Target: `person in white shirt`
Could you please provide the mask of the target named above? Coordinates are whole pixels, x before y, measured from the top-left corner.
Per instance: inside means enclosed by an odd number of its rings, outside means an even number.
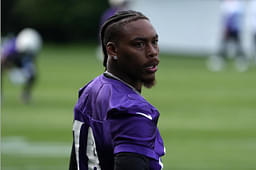
[[[254,62],[256,63],[256,0],[251,0],[250,9],[251,17],[250,21],[251,25],[250,23],[252,30],[251,28],[252,33],[253,49],[254,50],[253,57]]]
[[[243,22],[244,8],[242,0],[222,0],[221,7],[221,15],[222,19],[221,21],[222,29],[222,33],[221,38],[220,47],[216,55],[210,57],[209,61],[208,62],[208,68],[213,71],[219,71],[224,68],[225,65],[227,61],[230,57],[234,57],[235,59],[235,65],[238,71],[246,71],[248,68],[248,60],[243,50],[241,39],[241,37]],[[229,48],[232,47],[234,48]]]

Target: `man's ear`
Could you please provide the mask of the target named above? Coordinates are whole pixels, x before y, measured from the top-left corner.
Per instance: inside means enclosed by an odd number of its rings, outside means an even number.
[[[117,56],[117,48],[114,42],[108,42],[106,46],[107,53],[108,55],[114,57],[112,56]]]

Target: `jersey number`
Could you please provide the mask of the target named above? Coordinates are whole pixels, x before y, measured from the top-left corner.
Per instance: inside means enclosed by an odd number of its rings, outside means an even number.
[[[101,170],[99,163],[98,155],[97,153],[95,141],[92,129],[91,127],[88,127],[87,144],[86,150],[86,154],[88,158],[88,170]],[[79,161],[79,155],[80,143],[79,145],[80,139],[80,133],[82,126],[84,123],[80,121],[76,120],[75,119],[73,126],[74,136],[75,146],[76,158],[78,170],[80,170]]]

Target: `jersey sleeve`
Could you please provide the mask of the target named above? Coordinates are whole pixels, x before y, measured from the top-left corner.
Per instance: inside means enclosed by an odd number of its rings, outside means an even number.
[[[122,152],[129,152],[134,153],[141,154],[150,158],[158,160],[159,156],[155,153],[154,149],[155,141],[157,133],[157,128],[154,122],[148,117],[146,113],[135,112],[113,110],[108,114],[108,119],[114,147],[114,154]]]

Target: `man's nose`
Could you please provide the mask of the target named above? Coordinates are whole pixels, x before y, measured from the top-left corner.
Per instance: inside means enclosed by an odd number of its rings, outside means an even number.
[[[152,57],[156,57],[157,55],[158,57],[159,49],[158,45],[150,44],[149,43],[147,50],[147,56]]]

